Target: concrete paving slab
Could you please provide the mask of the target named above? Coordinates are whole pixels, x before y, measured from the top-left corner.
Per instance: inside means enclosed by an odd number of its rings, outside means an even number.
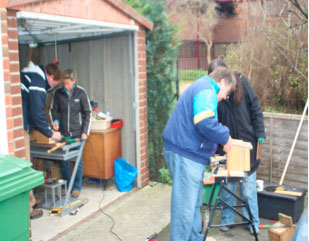
[[[128,194],[126,193],[119,192],[117,188],[113,179],[109,180],[106,189],[103,193],[103,188],[102,184],[93,182],[88,179],[84,179],[82,188],[80,198],[88,198],[89,202],[82,207],[75,216],[68,214],[62,217],[58,216],[49,216],[49,210],[43,209],[43,217],[37,219],[31,220],[32,236],[32,241],[40,241],[55,240],[69,229],[77,225],[86,220],[99,210],[99,203],[101,207],[105,207],[124,196]]]
[[[86,241],[112,241],[116,240],[131,241],[143,241],[150,235],[156,232],[158,233],[168,225],[170,221],[170,208],[171,186],[158,183],[153,186],[148,185],[145,188],[136,190],[125,197],[120,201],[115,203],[111,206],[92,218],[81,224],[70,232],[58,239],[61,241],[81,240]],[[112,231],[120,237],[120,240],[110,231],[113,226]]]

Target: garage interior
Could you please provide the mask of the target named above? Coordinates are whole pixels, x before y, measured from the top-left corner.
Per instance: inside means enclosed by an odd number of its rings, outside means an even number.
[[[30,12],[19,11],[17,14],[20,69],[25,68],[30,57],[35,64],[41,64],[45,65],[57,59],[62,70],[70,68],[77,74],[77,84],[86,89],[89,99],[98,103],[98,109],[105,113],[109,112],[113,119],[122,119],[124,123],[121,132],[122,157],[134,166],[138,166],[136,155],[136,130],[135,89],[137,85],[135,80],[136,72],[136,34],[139,28],[135,25],[127,25],[108,23],[97,21]],[[59,232],[68,228],[74,223],[79,221],[97,209],[97,203],[93,208],[92,201],[98,203],[101,199],[100,184],[88,185],[84,182],[83,189],[89,199],[89,203],[79,211],[79,218],[68,215],[60,219],[47,217],[32,221],[32,233],[34,239],[43,240],[49,239]],[[101,206],[118,198],[123,194],[118,192],[117,188],[113,187],[103,192],[104,200]]]

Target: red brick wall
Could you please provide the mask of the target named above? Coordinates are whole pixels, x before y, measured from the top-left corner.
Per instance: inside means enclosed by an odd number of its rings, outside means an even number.
[[[149,183],[148,157],[148,129],[147,106],[147,87],[146,64],[146,36],[145,31],[142,27],[138,34],[138,47],[137,45],[138,53],[138,68],[139,74],[138,72],[139,82],[139,118],[140,124],[139,122],[140,128],[140,146],[141,168],[141,182],[142,188]]]
[[[18,39],[16,16],[16,12],[2,8],[1,11],[1,20],[3,60],[4,79],[5,87],[5,92],[6,112],[7,118],[8,140],[8,150],[9,154],[17,156],[23,158],[25,157],[25,152],[23,132],[22,105],[21,100],[20,78],[19,71]]]

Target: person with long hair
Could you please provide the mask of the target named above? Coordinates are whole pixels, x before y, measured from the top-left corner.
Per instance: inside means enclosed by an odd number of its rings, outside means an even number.
[[[227,98],[218,104],[218,120],[229,128],[231,137],[234,139],[241,139],[241,140],[252,143],[253,148],[250,152],[250,170],[240,184],[240,193],[242,198],[248,202],[249,208],[252,215],[254,226],[257,233],[259,232],[259,217],[256,186],[256,171],[258,168],[260,161],[257,157],[257,147],[258,143],[262,143],[266,137],[264,124],[263,113],[257,96],[248,79],[244,75],[237,71],[233,71],[236,78],[236,85],[234,90],[229,94]],[[230,228],[228,224],[235,223],[235,212],[223,204],[221,211],[221,231],[228,231]],[[222,199],[232,206],[236,206],[236,198],[226,191],[224,189],[221,194]],[[228,67],[222,59],[216,59],[211,62],[208,72],[210,73],[220,66]],[[232,192],[236,193],[236,183],[228,183],[227,186]],[[246,208],[242,208],[243,215],[249,219],[249,216]],[[219,148],[218,153],[223,154],[221,149]],[[249,231],[253,233],[251,226]]]

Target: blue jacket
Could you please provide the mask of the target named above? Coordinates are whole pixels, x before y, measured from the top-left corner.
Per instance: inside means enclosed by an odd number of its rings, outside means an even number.
[[[52,130],[48,124],[44,110],[46,99],[46,90],[50,88],[50,86],[48,83],[47,78],[44,67],[35,65],[31,61],[28,67],[24,68],[21,72],[21,90],[22,98],[24,129],[29,132],[33,129],[37,129],[43,134],[48,137],[52,137]]]
[[[168,121],[163,134],[164,144],[167,149],[194,161],[204,164],[209,164],[209,160],[215,143],[220,144],[227,144],[229,137],[229,129],[221,124],[217,120],[217,109],[218,103],[217,94],[220,89],[218,85],[214,80],[207,76],[204,76],[196,81],[182,94],[175,107]]]

